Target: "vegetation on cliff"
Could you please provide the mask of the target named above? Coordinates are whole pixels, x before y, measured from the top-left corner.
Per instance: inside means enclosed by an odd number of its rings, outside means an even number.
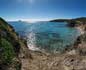
[[[86,17],[79,17],[81,18],[69,19],[56,19],[49,21],[52,22],[66,22],[73,21],[77,21],[86,22]]]
[[[20,70],[21,66],[21,61],[20,63],[19,55],[21,51],[22,48],[22,51],[24,47],[25,48],[26,45],[24,40],[21,40],[18,36],[18,35],[13,28],[13,27],[6,22],[1,18],[0,19],[0,70]],[[23,51],[21,52],[23,53]]]

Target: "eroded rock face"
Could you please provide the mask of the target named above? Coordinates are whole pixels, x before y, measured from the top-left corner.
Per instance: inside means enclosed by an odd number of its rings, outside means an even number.
[[[86,56],[82,56],[78,54],[71,54],[73,55],[67,54],[55,54],[57,55],[46,54],[38,52],[32,52],[31,50],[31,54],[33,58],[32,60],[29,60],[29,62],[27,66],[29,67],[26,69],[25,68],[22,70],[34,70],[35,67],[35,70],[86,70]]]
[[[83,34],[77,38],[77,39],[73,47],[71,48],[73,49],[69,51],[65,53],[67,54],[63,56],[66,58],[63,59],[61,63],[63,68],[65,68],[62,70],[86,70],[86,33],[84,30],[84,34]],[[74,53],[74,54],[71,53],[75,52]]]
[[[75,48],[77,49],[75,50],[79,50],[77,51],[81,54],[79,55],[86,55],[86,33],[84,33],[84,34],[78,37],[75,43],[74,49]]]
[[[77,55],[73,56],[68,56],[64,59],[62,63],[64,67],[64,69],[67,68],[65,69],[72,70],[85,70],[86,68],[86,61],[85,57],[83,58],[82,56],[78,56]]]

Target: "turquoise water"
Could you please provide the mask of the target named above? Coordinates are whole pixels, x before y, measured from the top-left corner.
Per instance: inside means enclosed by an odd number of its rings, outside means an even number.
[[[72,45],[76,39],[79,35],[80,33],[77,29],[68,27],[65,25],[68,23],[56,22],[38,22],[34,23],[24,22],[9,22],[15,29],[17,33],[18,31],[19,35],[23,36],[21,37],[27,39],[27,43],[29,48],[32,50],[44,50],[48,52],[53,52],[55,53],[59,51],[63,51],[68,45]]]

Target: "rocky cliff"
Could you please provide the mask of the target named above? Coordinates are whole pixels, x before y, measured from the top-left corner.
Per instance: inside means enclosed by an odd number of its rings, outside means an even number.
[[[25,58],[28,57],[29,54],[27,46],[26,47],[26,43],[23,39],[22,41],[21,38],[19,38],[18,34],[17,34],[11,25],[10,25],[1,18],[0,19],[0,70],[21,70],[22,66],[22,62],[21,58]]]

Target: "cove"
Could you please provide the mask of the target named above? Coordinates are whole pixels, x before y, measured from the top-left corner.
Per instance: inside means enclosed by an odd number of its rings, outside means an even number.
[[[27,44],[30,50],[31,50],[35,51],[40,50],[52,53],[56,53],[60,51],[60,52],[64,50],[68,45],[73,45],[76,39],[80,34],[80,33],[76,28],[72,28],[65,26],[68,24],[64,22],[36,22],[32,23],[28,22],[9,22],[9,24],[10,24],[15,28],[16,32],[18,32],[21,37],[26,39],[27,40]]]

